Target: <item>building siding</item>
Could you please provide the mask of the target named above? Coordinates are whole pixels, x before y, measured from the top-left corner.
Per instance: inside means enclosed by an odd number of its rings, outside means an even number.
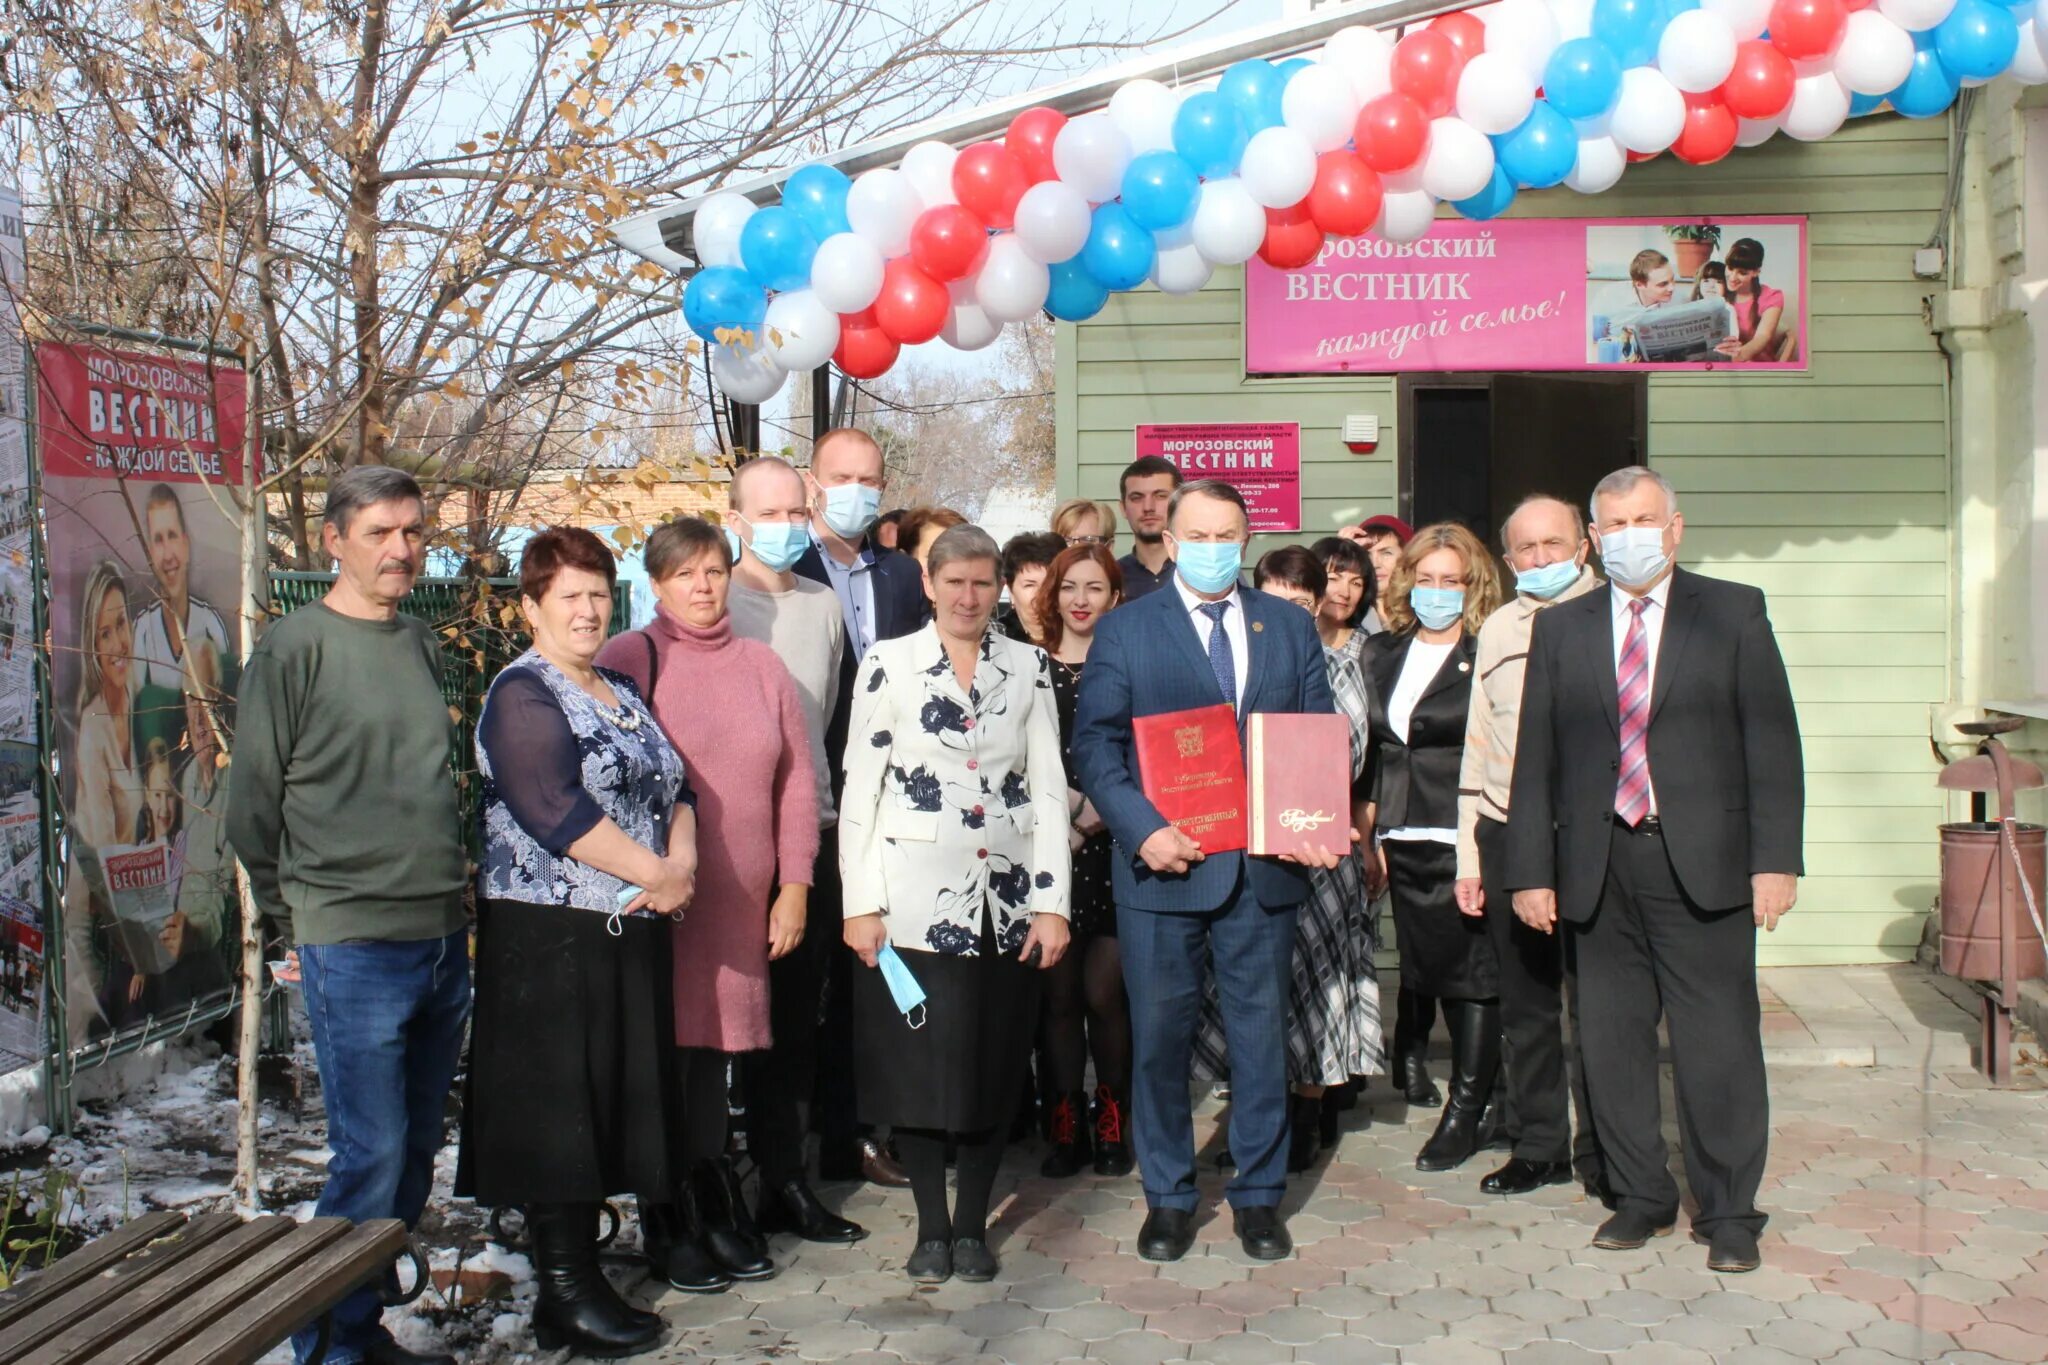
[[[1909,958],[1918,943],[1937,880],[1935,826],[1944,816],[1928,741],[1930,710],[1950,696],[1950,441],[1947,362],[1923,315],[1940,282],[1914,279],[1913,255],[1936,228],[1951,147],[1948,123],[1883,117],[1859,120],[1825,143],[1808,145],[1781,138],[1703,169],[1660,160],[1632,167],[1620,187],[1592,199],[1561,190],[1521,196],[1516,216],[1689,217],[1809,214],[1810,367],[1804,374],[1653,374],[1649,382],[1649,459],[1679,487],[1687,527],[1682,558],[1691,568],[1763,588],[1786,657],[1804,734],[1808,782],[1807,871],[1799,906],[1760,947],[1766,964],[1825,964]],[[1116,297],[1097,319],[1058,328],[1058,491],[1113,500],[1138,421],[1298,421],[1302,424],[1303,532],[1260,541],[1308,540],[1397,504],[1395,380],[1385,375],[1248,380],[1242,369],[1242,272],[1223,270],[1200,294],[1172,299],[1150,289]],[[1377,413],[1381,442],[1370,456],[1348,453],[1337,435],[1347,413]]]

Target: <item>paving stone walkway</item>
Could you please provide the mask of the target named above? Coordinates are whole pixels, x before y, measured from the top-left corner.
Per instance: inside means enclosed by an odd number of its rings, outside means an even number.
[[[1291,1184],[1284,1207],[1298,1250],[1293,1260],[1261,1265],[1241,1255],[1220,1204],[1221,1175],[1204,1174],[1205,1211],[1195,1250],[1179,1264],[1152,1266],[1133,1250],[1145,1210],[1136,1179],[1048,1181],[1035,1175],[1040,1152],[1019,1148],[1004,1171],[992,1241],[1004,1265],[996,1283],[915,1289],[901,1275],[914,1230],[909,1192],[835,1186],[825,1194],[874,1231],[858,1247],[825,1249],[776,1238],[779,1277],[709,1298],[665,1292],[655,1301],[676,1330],[656,1360],[899,1362],[1103,1360],[1135,1365],[1186,1358],[1220,1365],[1527,1362],[1835,1362],[1839,1365],[2048,1360],[2048,1088],[2030,1051],[2015,1089],[1990,1091],[1969,1067],[1975,1022],[1958,987],[1911,968],[1782,970],[1766,973],[1774,1138],[1761,1203],[1770,1214],[1763,1269],[1747,1276],[1714,1276],[1685,1229],[1638,1252],[1596,1252],[1588,1241],[1604,1211],[1571,1185],[1512,1200],[1482,1195],[1476,1185],[1494,1158],[1485,1154],[1459,1172],[1425,1176],[1412,1161],[1436,1117],[1376,1088],[1351,1115],[1339,1149]],[[1213,1149],[1219,1105],[1198,1112],[1198,1138]]]

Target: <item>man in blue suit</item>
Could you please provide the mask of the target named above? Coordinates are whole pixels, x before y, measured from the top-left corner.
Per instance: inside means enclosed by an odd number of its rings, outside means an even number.
[[[1308,893],[1307,865],[1335,867],[1336,852],[1306,845],[1293,859],[1252,858],[1235,851],[1205,856],[1198,844],[1165,820],[1142,791],[1134,751],[1133,718],[1224,704],[1235,705],[1241,730],[1249,713],[1328,713],[1334,707],[1313,618],[1289,602],[1238,587],[1249,520],[1241,494],[1225,482],[1205,480],[1185,484],[1172,495],[1167,533],[1175,565],[1173,585],[1107,614],[1098,628],[1080,687],[1074,746],[1082,786],[1115,838],[1113,880],[1134,1044],[1133,1129],[1148,1207],[1138,1249],[1147,1260],[1177,1261],[1191,1245],[1196,1195],[1189,1079],[1205,975],[1213,969],[1232,1063],[1231,1148],[1239,1167],[1227,1193],[1245,1252],[1258,1259],[1282,1259],[1292,1248],[1276,1210],[1284,1188],[1288,1121],[1285,1029],[1296,911]]]

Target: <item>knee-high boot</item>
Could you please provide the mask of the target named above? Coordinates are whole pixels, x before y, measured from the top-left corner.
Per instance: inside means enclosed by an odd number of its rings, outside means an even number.
[[[544,1351],[566,1347],[574,1354],[598,1358],[612,1358],[639,1353],[661,1338],[661,1318],[631,1307],[615,1291],[600,1269],[596,1240],[596,1207],[588,1203],[531,1205],[528,1213],[538,1291],[532,1322],[536,1341]]]
[[[1453,1050],[1453,1073],[1450,1096],[1437,1129],[1417,1158],[1417,1168],[1426,1171],[1451,1170],[1466,1161],[1480,1148],[1481,1117],[1495,1085],[1500,1056],[1500,1026],[1497,1000],[1445,1000],[1444,1004]]]
[[[699,1163],[693,1174],[685,1199],[694,1201],[704,1245],[719,1268],[734,1279],[750,1281],[771,1278],[777,1271],[759,1236],[728,1158],[721,1157]]]
[[[1417,1107],[1434,1108],[1444,1103],[1442,1095],[1430,1077],[1426,1065],[1428,1037],[1436,1011],[1437,999],[1402,985],[1398,992],[1393,1047],[1394,1084],[1402,1090],[1408,1103]]]

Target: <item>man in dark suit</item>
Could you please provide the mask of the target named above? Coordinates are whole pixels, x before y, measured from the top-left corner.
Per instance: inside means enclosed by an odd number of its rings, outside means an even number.
[[[919,565],[908,556],[874,545],[870,536],[887,482],[883,453],[875,438],[855,428],[836,428],[817,438],[805,480],[810,497],[812,545],[793,567],[796,574],[830,586],[838,598],[845,626],[845,647],[835,704],[823,739],[835,800],[842,788],[853,682],[859,660],[875,642],[907,635],[921,628],[931,615]],[[850,1019],[844,1014],[850,997],[851,954],[835,938],[831,947],[825,1026],[820,1033],[819,1084],[820,1177],[827,1180],[865,1179],[894,1186],[906,1186],[909,1180],[874,1137],[860,1133],[854,1117]],[[836,924],[841,911],[836,829],[823,834],[810,901],[812,918]]]
[[[1249,520],[1240,494],[1228,484],[1206,480],[1185,484],[1172,495],[1167,534],[1176,568],[1171,586],[1109,613],[1098,628],[1079,689],[1074,746],[1082,787],[1114,836],[1113,885],[1133,1034],[1133,1128],[1149,1214],[1139,1236],[1139,1253],[1148,1260],[1175,1261],[1189,1249],[1197,1197],[1188,1083],[1205,975],[1212,963],[1232,1066],[1231,1147],[1239,1167],[1228,1191],[1241,1243],[1255,1259],[1284,1258],[1292,1246],[1275,1210],[1284,1189],[1288,1118],[1285,1029],[1296,910],[1309,892],[1305,865],[1335,867],[1338,853],[1306,845],[1294,860],[1255,859],[1234,851],[1211,855],[1162,817],[1142,789],[1134,753],[1133,718],[1223,704],[1235,705],[1240,724],[1252,712],[1325,713],[1334,709],[1324,660],[1311,617],[1289,602],[1238,587]]]
[[[1759,591],[1673,568],[1684,525],[1670,484],[1645,467],[1613,471],[1595,487],[1591,508],[1611,586],[1554,606],[1535,617],[1511,793],[1506,880],[1517,916],[1533,928],[1553,933],[1560,916],[1571,926],[1581,975],[1582,1060],[1617,1209],[1594,1236],[1596,1248],[1630,1249],[1673,1231],[1680,1200],[1661,1133],[1657,1062],[1659,1013],[1668,1023],[1688,1185],[1698,1204],[1693,1233],[1709,1245],[1708,1268],[1732,1273],[1756,1268],[1764,1216],[1755,1207],[1768,1141],[1768,1097],[1756,977],[1756,928],[1771,930],[1794,902],[1802,863],[1803,777],[1799,732],[1785,669]]]

